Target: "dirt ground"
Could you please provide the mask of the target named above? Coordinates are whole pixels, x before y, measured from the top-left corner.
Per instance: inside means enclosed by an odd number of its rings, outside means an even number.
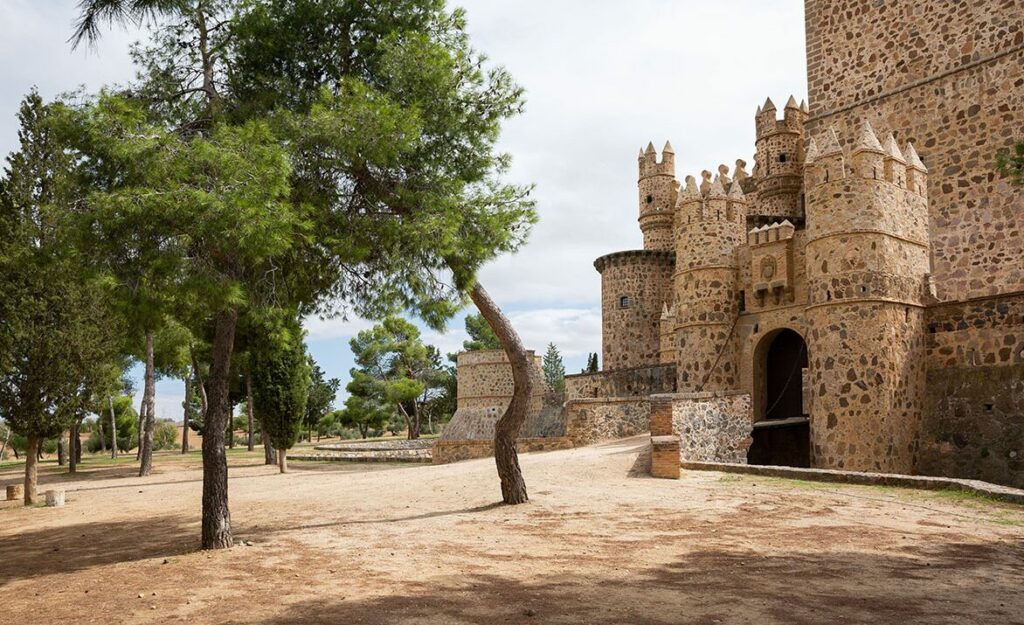
[[[522,461],[532,501],[516,508],[495,505],[499,491],[491,459],[441,466],[411,466],[293,463],[293,472],[283,476],[258,462],[258,453],[232,455],[230,501],[238,548],[210,553],[198,551],[201,478],[197,456],[158,455],[153,476],[137,479],[132,463],[92,468],[74,480],[44,472],[41,489],[60,481],[68,491],[66,508],[0,507],[0,623],[148,624],[152,623],[304,625],[308,624],[559,623],[618,624],[1024,623],[1024,509],[951,494],[822,484],[689,471],[678,481],[629,476],[644,440],[633,439],[595,447],[523,456]],[[17,468],[0,470],[0,486],[18,481]]]

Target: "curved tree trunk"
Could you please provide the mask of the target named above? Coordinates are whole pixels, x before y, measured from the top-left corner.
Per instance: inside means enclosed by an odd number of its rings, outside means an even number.
[[[154,356],[154,335],[149,331],[146,335],[145,392],[147,412],[145,422],[145,429],[144,436],[140,433],[141,462],[139,476],[147,476],[151,471],[152,465],[153,442],[155,426],[155,379]]]
[[[231,416],[229,393],[230,365],[238,316],[237,310],[232,309],[217,313],[212,349],[210,375],[208,382],[208,405],[205,417],[202,445],[203,459],[202,530],[202,549],[230,548],[233,544],[230,514],[228,504],[228,470],[225,446],[226,429]]]
[[[27,439],[26,460],[24,486],[24,505],[34,505],[37,501],[38,463],[37,455],[40,444],[39,437],[28,436]]]
[[[478,282],[469,293],[472,300],[498,338],[511,365],[514,384],[513,398],[504,414],[495,425],[495,462],[500,479],[503,500],[507,505],[525,503],[528,499],[526,487],[518,461],[515,441],[528,413],[528,409],[534,386],[533,366],[518,334],[485,289]]]
[[[189,450],[189,438],[190,422],[189,417],[192,400],[192,385],[190,377],[186,376],[185,381],[185,395],[183,415],[183,426],[181,454],[187,454]]]
[[[110,412],[111,424],[111,459],[117,459],[117,431],[116,418],[112,396],[108,396],[108,400]]]

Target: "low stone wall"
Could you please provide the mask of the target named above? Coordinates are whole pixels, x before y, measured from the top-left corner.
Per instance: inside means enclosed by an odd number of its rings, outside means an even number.
[[[680,438],[680,461],[745,463],[748,451],[752,443],[752,416],[750,395],[742,392],[707,392],[655,396],[651,398],[654,405],[652,420],[652,435],[665,435],[666,419],[671,416],[671,432]]]
[[[620,398],[627,397],[646,397],[652,394],[674,392],[676,377],[674,363],[654,366],[624,369],[587,374],[565,375],[566,390],[565,395],[566,400],[603,398],[612,397]]]
[[[605,397],[593,399],[576,399],[566,402],[566,434],[576,446],[629,437],[648,432],[650,428],[650,401],[646,398],[626,398]]]
[[[443,464],[465,460],[494,456],[494,447],[493,440],[475,439],[477,440],[437,440],[432,451],[432,460],[434,464]],[[573,448],[573,442],[567,437],[545,437],[541,438],[527,438],[517,439],[516,443],[517,453],[523,453]]]

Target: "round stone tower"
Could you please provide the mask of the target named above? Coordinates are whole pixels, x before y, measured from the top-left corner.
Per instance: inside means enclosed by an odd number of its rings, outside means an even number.
[[[801,200],[804,168],[804,125],[808,115],[806,104],[800,104],[791,96],[785,107],[782,120],[776,119],[776,108],[770,98],[758,109],[755,117],[756,135],[756,163],[752,178],[757,191],[757,213],[752,217],[764,217],[760,220],[755,219],[753,225],[757,226],[787,218],[794,223],[801,223],[805,216]]]
[[[746,202],[739,182],[732,182],[727,193],[721,178],[717,178],[704,196],[693,177],[688,176],[685,189],[679,192],[676,214],[675,319],[677,389],[682,392],[734,390],[738,385],[737,352],[733,332],[739,312],[737,247],[746,242]]]
[[[609,370],[658,365],[660,361],[660,323],[665,303],[671,299],[670,292],[675,255],[672,251],[634,250],[614,253],[598,258],[594,264],[601,276],[602,288],[602,369]]]
[[[924,302],[929,264],[928,215],[924,166],[911,145],[901,152],[891,134],[883,146],[867,123],[845,156],[835,132],[830,129],[817,146],[813,140],[808,145],[805,181],[807,214],[806,262],[810,301],[807,309],[812,459],[813,466],[861,471],[912,473],[916,464],[925,387]]]
[[[678,184],[675,178],[674,152],[670,143],[666,142],[662,155],[662,161],[658,162],[656,152],[652,143],[639,154],[639,225],[643,234],[645,250],[672,251],[674,247],[673,232],[673,217]]]

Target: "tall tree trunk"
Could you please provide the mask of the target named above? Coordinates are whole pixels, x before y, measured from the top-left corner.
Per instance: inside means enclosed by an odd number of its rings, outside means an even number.
[[[81,460],[79,451],[80,445],[80,437],[79,433],[80,421],[74,420],[71,425],[69,439],[69,447],[68,451],[69,461],[69,473],[77,473],[77,464]]]
[[[111,459],[117,459],[117,430],[116,417],[114,408],[113,397],[108,395],[108,399],[111,422]]]
[[[141,456],[143,432],[146,418],[147,400],[144,390],[139,416],[137,430],[137,442],[136,461],[140,460]]]
[[[100,452],[105,455],[106,450],[105,421],[102,416],[102,412],[100,412],[97,419],[97,427],[99,432],[100,446]]]
[[[503,501],[507,504],[525,503],[528,499],[527,491],[518,460],[515,442],[521,427],[527,416],[534,385],[533,364],[516,331],[483,287],[478,282],[470,293],[472,300],[498,338],[511,365],[514,384],[513,398],[505,412],[495,425],[495,463],[500,478]]]
[[[247,448],[250,452],[254,450],[254,419],[251,373],[247,368],[246,375],[246,404],[248,432],[248,437]]]
[[[279,471],[283,474],[288,472],[287,463],[287,449],[277,449]]]
[[[67,462],[67,448],[64,437],[64,433],[61,433],[57,439],[58,466],[64,466]],[[70,441],[71,434],[69,430],[68,435],[68,440]]]
[[[230,548],[233,544],[228,498],[228,470],[225,446],[225,433],[231,410],[229,395],[230,365],[238,316],[237,310],[232,309],[217,313],[212,348],[208,395],[209,402],[205,419],[202,444],[203,458],[202,533],[202,549]]]
[[[40,445],[40,441],[38,437],[28,436],[27,441],[26,458],[24,488],[24,503],[26,506],[35,504],[37,500],[38,466],[37,454]]]
[[[188,440],[190,427],[189,422],[189,417],[192,401],[192,386],[191,379],[186,376],[185,381],[185,399],[184,403],[183,428],[181,454],[187,454],[189,450],[189,442]]]
[[[2,446],[0,446],[0,461],[3,461],[5,452],[10,440],[11,434],[11,430],[9,426],[7,429],[5,439]]]
[[[154,336],[152,332],[147,332],[146,337],[145,394],[147,410],[144,437],[140,434],[141,461],[139,473],[140,477],[150,474],[152,467],[153,442],[155,426],[155,379],[154,356]]]
[[[268,434],[262,430],[261,435],[265,453],[265,465],[277,465],[277,459],[276,452],[271,443]]]

